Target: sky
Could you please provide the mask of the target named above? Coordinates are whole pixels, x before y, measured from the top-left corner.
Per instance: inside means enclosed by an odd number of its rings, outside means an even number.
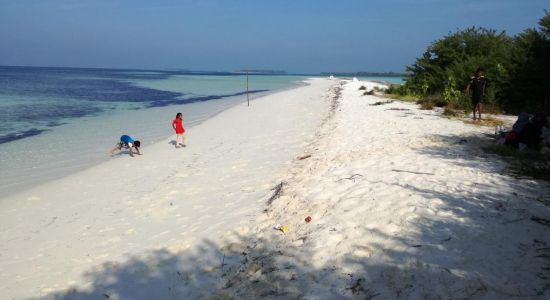
[[[246,69],[261,69],[284,70],[293,73],[309,73],[347,71],[401,72],[426,50],[431,42],[457,30],[477,26],[507,31],[512,36],[528,28],[535,28],[545,9],[550,10],[550,2],[535,0],[252,0],[126,0],[0,0],[0,65],[152,69],[182,69],[212,71],[230,71]]]

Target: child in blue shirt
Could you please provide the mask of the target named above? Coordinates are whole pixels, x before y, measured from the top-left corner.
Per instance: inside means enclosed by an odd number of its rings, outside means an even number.
[[[119,152],[122,148],[129,149],[129,153],[132,158],[133,156],[133,148],[139,156],[141,154],[139,149],[140,145],[140,141],[139,140],[135,140],[131,137],[127,135],[121,135],[120,140],[117,144],[115,148],[111,151],[111,155],[114,155],[114,152],[118,150]]]

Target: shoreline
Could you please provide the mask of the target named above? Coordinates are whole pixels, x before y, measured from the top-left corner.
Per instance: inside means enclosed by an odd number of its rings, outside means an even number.
[[[116,135],[102,138],[104,149],[100,146],[94,145],[95,152],[88,152],[91,160],[85,160],[78,158],[78,154],[72,154],[70,158],[73,162],[62,166],[49,169],[48,165],[40,166],[33,165],[31,169],[10,170],[4,171],[1,177],[2,185],[0,188],[0,202],[5,198],[48,183],[85,170],[106,162],[112,159],[107,155],[100,155],[97,153],[106,153],[113,147],[118,136]],[[136,113],[142,114],[146,114],[151,110],[167,110],[174,111],[178,109],[184,111],[188,109],[198,114],[192,115],[191,120],[185,123],[186,128],[191,128],[204,122],[233,107],[246,102],[246,95],[242,95],[202,102],[195,102],[186,104],[163,107],[143,109]],[[250,101],[282,92],[306,86],[307,84],[302,81],[285,88],[258,93],[250,94]],[[155,133],[150,136],[143,137],[137,132],[134,136],[139,136],[146,147],[156,143],[160,143],[174,135],[174,134]],[[128,119],[127,115],[136,115],[134,111],[124,111],[119,114],[100,116],[99,119],[106,118],[111,118]],[[24,148],[23,145],[30,141],[13,141],[14,145],[3,145],[9,148],[15,147]],[[43,144],[46,139],[44,136],[36,136],[35,139],[38,138],[38,144]],[[208,111],[202,112],[200,107],[206,105],[210,107]],[[74,134],[70,132],[65,134],[69,138]],[[39,177],[35,176],[36,168],[38,168]],[[85,120],[98,118],[99,117],[86,117]],[[171,128],[167,128],[166,132],[171,131]],[[216,101],[226,101],[222,104]],[[135,128],[129,130],[135,132]],[[165,123],[169,123],[168,119]]]

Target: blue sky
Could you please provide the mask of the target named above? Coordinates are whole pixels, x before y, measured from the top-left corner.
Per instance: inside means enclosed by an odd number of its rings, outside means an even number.
[[[292,72],[313,73],[324,71],[402,71],[424,52],[430,42],[454,31],[472,26],[483,26],[516,34],[527,28],[533,28],[550,6],[547,0],[452,0],[314,0],[198,0],[194,1],[142,0],[122,1],[110,0],[0,0],[0,65],[99,67],[160,69],[169,68],[183,68],[197,70],[282,69]]]

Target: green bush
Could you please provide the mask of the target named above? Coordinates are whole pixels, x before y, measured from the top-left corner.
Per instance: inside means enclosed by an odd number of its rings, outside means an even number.
[[[386,93],[401,96],[414,96],[422,99],[426,106],[450,106],[467,110],[471,109],[470,97],[464,94],[465,88],[477,68],[484,68],[488,81],[485,97],[485,107],[497,112],[502,108],[509,112],[529,111],[533,112],[550,111],[550,15],[546,12],[539,22],[539,29],[529,29],[514,37],[510,37],[505,33],[490,29],[473,27],[453,33],[431,43],[423,55],[407,68],[409,75],[404,86],[391,86]]]

